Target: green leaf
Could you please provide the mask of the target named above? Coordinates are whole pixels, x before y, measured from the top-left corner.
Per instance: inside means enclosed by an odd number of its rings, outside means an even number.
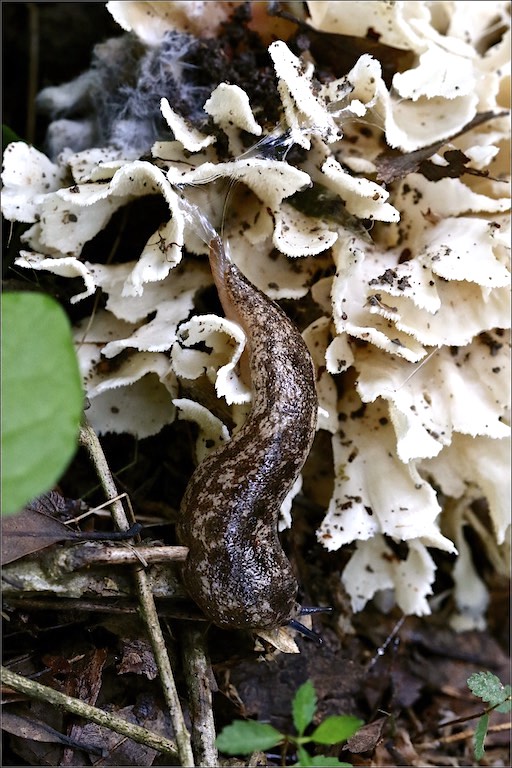
[[[485,702],[488,702],[492,707],[503,703],[510,694],[510,686],[505,687],[497,676],[488,671],[473,673],[467,680],[467,684],[471,691]]]
[[[507,696],[507,700],[501,704],[495,707],[495,711],[497,712],[504,713],[511,711],[512,707],[512,701],[510,697],[510,691]],[[505,688],[510,688],[510,686],[506,686]]]
[[[17,141],[21,141],[20,137],[8,126],[6,124],[2,124],[2,151],[3,153],[8,144]]]
[[[308,680],[299,687],[296,692],[292,704],[292,712],[294,725],[299,735],[303,734],[305,730],[312,720],[316,709],[317,701],[315,690],[312,681]]]
[[[299,747],[297,750],[297,754],[299,759],[295,765],[304,768],[308,768],[311,766],[322,766],[329,767],[331,766],[337,768],[341,767],[344,768],[352,768],[351,764],[339,761],[336,757],[331,757],[320,755],[311,757],[303,747]]]
[[[312,763],[312,758],[304,748],[298,745],[297,750],[298,761],[294,765],[303,768],[308,768]]]
[[[344,741],[351,737],[363,724],[363,721],[351,715],[343,715],[341,716],[331,716],[326,718],[315,730],[311,735],[311,739],[317,743],[329,745]]]
[[[352,768],[351,764],[345,762],[341,762],[335,757],[331,757],[321,755],[310,758],[310,762],[306,765],[313,766],[332,766],[337,768],[341,767],[346,768]]]
[[[50,297],[39,293],[8,292],[2,298],[2,395],[3,399],[1,448],[2,454],[2,513],[10,514],[20,510],[25,503],[50,489],[60,478],[75,453],[83,405],[83,389],[68,318],[60,305]]]
[[[226,754],[249,754],[255,751],[265,751],[274,747],[284,740],[284,735],[270,725],[261,723],[254,721],[235,721],[223,729],[216,739],[216,745],[220,751]]]
[[[475,730],[474,737],[474,752],[476,760],[481,760],[484,754],[485,749],[484,744],[487,732],[489,721],[489,716],[486,712],[480,719]]]

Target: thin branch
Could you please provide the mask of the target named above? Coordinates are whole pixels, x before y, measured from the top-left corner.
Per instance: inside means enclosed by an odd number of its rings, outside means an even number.
[[[167,705],[169,709],[177,743],[181,765],[186,766],[195,766],[191,748],[190,735],[186,727],[168,654],[159,621],[148,574],[140,567],[134,567],[134,573],[136,586],[140,601],[141,612],[150,637]],[[106,497],[116,499],[118,493],[99,440],[95,431],[85,422],[80,429],[80,442],[87,450],[94,465]],[[117,527],[124,531],[129,529],[131,524],[119,499],[112,502],[112,516]]]
[[[415,748],[420,749],[434,749],[444,744],[455,743],[459,741],[467,740],[474,737],[475,731],[474,729],[469,729],[464,731],[449,735],[430,742],[423,742],[418,744],[414,744]],[[496,733],[510,729],[512,723],[508,722],[489,726],[486,733]]]
[[[189,693],[190,708],[192,721],[192,743],[197,764],[215,768],[219,765],[218,760],[218,753],[215,743],[216,734],[213,716],[211,681],[214,679],[206,649],[204,627],[193,623],[186,626],[183,632],[184,666],[184,671]]]
[[[192,768],[195,764],[192,752],[190,735],[186,726],[175,682],[157,612],[149,580],[141,567],[135,571],[137,589],[141,600],[141,609],[151,640],[156,663],[159,671],[162,686],[171,717],[180,755],[181,764]]]
[[[129,522],[116,487],[100,442],[94,430],[86,422],[81,426],[79,438],[80,443],[87,451],[94,466],[107,499],[111,499],[111,511],[112,517],[117,528],[122,531],[128,531],[134,521]]]
[[[72,567],[75,561],[70,551],[72,547],[64,546],[60,548],[38,553],[38,557],[28,558],[21,558],[3,567],[1,571],[1,588],[3,596],[8,600],[31,598],[46,598],[50,595],[66,598],[79,599],[98,602],[101,597],[107,603],[116,600],[136,600],[135,585],[130,568],[120,568],[106,569],[102,563],[89,565],[88,569]],[[167,615],[181,616],[185,613],[190,615],[190,603],[184,604],[184,600],[187,596],[179,578],[177,562],[169,560],[166,564],[154,563],[151,568],[152,591],[155,599],[166,600]],[[100,547],[94,543],[89,548],[97,552]],[[133,563],[141,564],[138,559],[134,558]],[[138,554],[138,548],[134,548],[133,552]],[[168,611],[170,607],[175,608],[173,612]]]
[[[509,696],[498,702],[485,708],[477,713],[475,713],[447,721],[439,724],[437,728],[442,728],[470,721],[471,720],[479,718],[484,715],[492,713],[496,709],[506,702],[511,700],[512,696]]]
[[[5,667],[1,667],[2,684],[33,699],[51,704],[77,716],[105,727],[137,742],[161,752],[168,754],[175,760],[178,756],[176,744],[168,739],[142,727],[128,722],[122,718],[90,705],[74,697],[69,696],[54,689],[19,675]]]
[[[181,546],[139,546],[135,548],[123,547],[93,547],[85,544],[75,546],[66,550],[60,555],[58,563],[64,570],[71,572],[86,567],[101,565],[136,565],[141,564],[146,566],[153,563],[161,563],[168,564],[172,562],[183,562],[186,558],[189,548]]]

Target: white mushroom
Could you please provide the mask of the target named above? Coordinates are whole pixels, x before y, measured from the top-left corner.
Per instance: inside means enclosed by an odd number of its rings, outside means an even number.
[[[90,418],[97,431],[126,431],[144,438],[179,416],[199,424],[198,455],[228,438],[226,427],[200,404],[177,398],[177,379],[195,380],[206,373],[238,428],[250,407],[250,390],[235,370],[246,338],[237,324],[212,314],[197,314],[196,294],[212,281],[205,256],[212,228],[219,227],[241,272],[272,298],[299,302],[309,295],[318,308],[304,334],[318,371],[319,429],[328,432],[333,446],[332,495],[316,536],[330,551],[355,542],[355,550],[341,578],[356,610],[384,592],[406,613],[427,614],[436,569],[432,549],[459,554],[454,574],[459,626],[482,626],[487,593],[473,567],[461,526],[473,525],[471,515],[450,517],[450,504],[441,516],[439,490],[463,510],[479,495],[487,501],[492,527],[482,539],[484,546],[505,547],[510,523],[510,429],[508,329],[510,325],[509,140],[508,98],[510,77],[510,34],[485,51],[486,34],[495,17],[508,27],[507,3],[317,2],[306,3],[310,24],[321,32],[366,37],[370,27],[384,44],[412,54],[410,67],[385,80],[377,54],[363,54],[345,75],[319,83],[310,53],[298,58],[283,39],[269,46],[282,106],[282,122],[268,135],[247,94],[238,84],[219,83],[207,100],[200,132],[167,97],[160,100],[162,114],[175,137],[155,142],[150,161],[109,146],[63,151],[54,162],[20,141],[9,145],[4,155],[2,209],[8,220],[29,223],[16,266],[82,279],[85,288],[70,300],[79,301],[101,289],[106,307],[76,328],[77,348],[91,405]],[[132,30],[154,55],[167,31],[214,36],[236,3],[110,2],[106,5],[123,29]],[[120,208],[150,194],[166,202],[169,213],[143,245],[136,261],[98,265],[82,251]],[[87,74],[71,87],[48,90],[42,102],[69,104],[88,87]],[[383,152],[402,169],[387,186],[378,181],[379,157]],[[427,166],[413,162],[407,153],[431,147]],[[290,504],[298,483],[283,509],[282,527],[290,523]],[[485,111],[497,115],[490,121],[468,123]],[[453,171],[447,150],[453,151],[461,164]],[[261,140],[246,151],[247,132]],[[476,591],[464,592],[464,578],[471,578]],[[208,114],[216,124],[215,135],[206,127]],[[232,153],[219,159],[219,144]],[[77,133],[94,136],[84,124]],[[362,224],[373,224],[369,237]],[[228,142],[216,140],[222,130]]]

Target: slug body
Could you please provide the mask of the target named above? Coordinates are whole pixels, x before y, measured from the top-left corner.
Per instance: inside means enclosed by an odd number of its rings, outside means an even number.
[[[298,585],[278,539],[277,525],[281,504],[302,468],[312,445],[316,427],[318,405],[312,360],[300,333],[280,308],[246,279],[225,252],[220,237],[210,242],[210,261],[214,278],[225,313],[242,326],[247,338],[253,395],[252,409],[245,423],[229,442],[208,456],[193,473],[182,502],[178,530],[179,539],[190,549],[183,571],[184,583],[190,595],[212,622],[224,628],[269,629],[284,624],[295,617],[300,609],[296,602]]]

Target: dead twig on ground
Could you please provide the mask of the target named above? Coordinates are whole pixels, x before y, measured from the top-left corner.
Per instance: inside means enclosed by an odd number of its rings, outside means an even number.
[[[474,737],[475,731],[474,729],[467,729],[467,730],[453,734],[431,741],[423,742],[415,745],[415,749],[436,749],[443,745],[454,743],[461,741],[467,740]],[[508,730],[511,728],[511,723],[508,722],[490,726],[487,731],[489,733],[495,733]]]
[[[141,613],[149,634],[165,697],[173,725],[181,764],[194,767],[190,736],[185,723],[167,650],[156,609],[149,576],[141,566],[134,566],[135,582],[140,601]],[[93,463],[107,498],[115,498],[119,494],[114,481],[97,435],[89,425],[84,423],[80,430],[80,443],[87,451]],[[112,501],[112,517],[118,529],[124,531],[130,528],[130,523],[120,500]]]
[[[142,727],[128,722],[122,718],[90,705],[76,698],[60,692],[50,687],[24,677],[2,666],[1,671],[2,684],[31,698],[51,704],[77,716],[105,727],[137,742],[169,755],[176,759],[178,755],[176,744],[168,739]]]
[[[192,721],[192,742],[196,759],[198,765],[218,766],[218,753],[215,743],[216,734],[213,716],[211,682],[213,675],[205,645],[205,627],[193,623],[187,625],[183,633],[184,670],[188,688]]]

